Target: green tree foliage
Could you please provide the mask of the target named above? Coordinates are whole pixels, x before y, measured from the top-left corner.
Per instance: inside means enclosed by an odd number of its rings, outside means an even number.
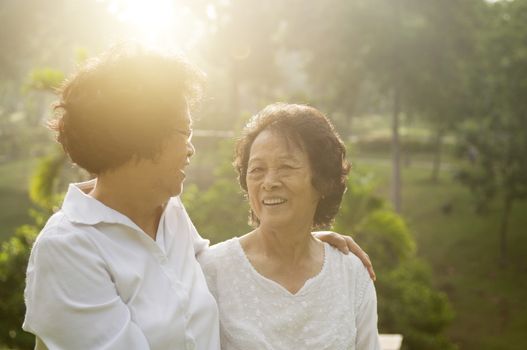
[[[47,68],[43,68],[35,69],[30,73],[30,82],[28,88],[30,89],[50,91],[60,86],[65,77],[62,71],[45,67]]]
[[[378,0],[364,1],[330,0],[325,2],[311,2],[306,6],[304,1],[294,1],[294,6],[289,6],[287,44],[306,53],[307,59],[306,68],[320,107],[333,112],[342,119],[351,120],[352,116],[362,110],[374,110],[392,115],[392,199],[395,209],[399,212],[401,204],[400,187],[400,161],[401,155],[399,129],[402,117],[412,115],[428,121],[436,133],[436,150],[434,174],[435,179],[439,170],[441,145],[444,134],[456,126],[456,122],[463,116],[466,92],[464,68],[472,57],[471,53],[474,13],[483,1],[475,0],[438,1],[428,0]],[[340,123],[344,132],[350,133],[350,123]]]
[[[500,240],[500,262],[504,265],[507,261],[507,235],[509,218],[514,203],[527,198],[527,108],[527,49],[525,45],[527,38],[527,1],[502,1],[488,6],[486,26],[482,28],[480,54],[484,58],[474,64],[472,72],[474,91],[477,96],[473,96],[474,111],[473,118],[465,123],[460,133],[462,154],[468,160],[465,167],[457,177],[473,191],[480,211],[485,209],[490,200],[497,198],[502,207],[502,216],[499,230]]]
[[[42,228],[50,214],[62,200],[63,194],[60,190],[62,181],[67,181],[82,178],[82,174],[71,168],[64,171],[64,166],[65,155],[61,152],[55,152],[41,159],[31,178],[30,191],[31,200],[37,205],[38,209],[31,209],[30,213],[34,221],[32,225],[24,225],[18,228],[13,236],[3,243],[0,249],[0,346],[8,346],[9,348],[26,349],[32,348],[34,341],[34,336],[21,330],[21,326],[25,315],[25,309],[23,297],[27,264],[32,245],[38,233]]]
[[[376,265],[383,266],[396,266],[405,261],[413,255],[415,251],[415,243],[403,219],[392,211],[387,209],[374,211],[369,214],[362,220],[357,228],[356,238],[360,243],[372,248],[367,253],[376,257]]]
[[[54,205],[58,203],[62,195],[58,193],[57,184],[60,179],[60,174],[65,162],[67,158],[65,154],[60,149],[42,158],[39,162],[31,178],[29,191],[31,200],[43,208],[52,209]]]
[[[233,146],[232,142],[228,141],[220,145],[220,155],[223,160],[213,172],[215,180],[211,185],[204,189],[200,190],[197,185],[191,185],[186,187],[183,193],[182,199],[189,214],[198,231],[204,237],[211,240],[212,243],[218,243],[234,236],[238,236],[242,235],[250,230],[248,224],[248,205],[240,188],[236,180],[236,174],[230,162]]]
[[[34,336],[21,330],[21,326],[25,315],[25,309],[23,297],[23,293],[25,285],[25,273],[31,247],[41,227],[31,225],[25,225],[18,228],[13,236],[1,245],[0,250],[0,346],[6,346],[10,348],[28,349],[32,348],[34,341]]]
[[[370,256],[375,265],[377,276],[376,286],[378,298],[379,330],[386,333],[399,333],[403,335],[403,348],[408,350],[429,349],[443,350],[456,348],[443,336],[443,331],[454,317],[446,295],[434,289],[431,280],[431,274],[426,264],[415,256],[416,244],[404,220],[389,207],[384,201],[373,194],[375,183],[371,177],[356,170],[351,176],[348,186],[349,190],[343,201],[342,208],[335,224],[335,230],[344,233],[351,233]]]
[[[279,31],[281,18],[278,12],[281,6],[280,1],[236,0],[228,1],[214,0],[206,2],[189,2],[198,14],[202,15],[203,21],[209,27],[209,38],[202,45],[202,55],[206,58],[203,67],[211,77],[209,91],[212,99],[208,104],[204,105],[202,114],[209,116],[201,121],[202,127],[220,129],[239,123],[242,113],[246,118],[247,111],[255,111],[278,98],[276,92],[281,86],[281,73],[276,63],[276,59],[279,43],[276,33]]]
[[[403,334],[403,349],[435,349],[440,350],[455,349],[456,347],[447,340],[443,333],[444,329],[453,320],[453,313],[447,298],[445,294],[437,291],[432,287],[431,274],[425,263],[413,257],[398,265],[395,269],[387,271],[379,270],[378,277],[376,284],[378,299],[379,327],[382,331],[389,333],[393,332]]]

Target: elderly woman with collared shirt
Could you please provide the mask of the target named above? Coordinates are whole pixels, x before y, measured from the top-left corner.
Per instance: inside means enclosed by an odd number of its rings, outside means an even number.
[[[271,350],[310,349],[347,349],[374,350],[379,349],[375,287],[366,269],[356,256],[341,254],[332,247],[313,238],[311,231],[316,227],[329,225],[337,213],[345,188],[349,166],[345,158],[345,147],[327,118],[316,109],[304,105],[274,104],[265,108],[250,121],[237,145],[235,163],[241,186],[246,193],[250,207],[250,221],[255,229],[242,237],[229,240],[212,247],[200,256],[200,262],[204,270],[209,287],[219,306],[221,343],[224,350],[261,349]]]
[[[182,349],[215,350],[220,348],[218,307],[208,288],[196,256],[208,248],[208,242],[197,233],[179,197],[185,177],[185,169],[195,150],[191,142],[192,124],[189,106],[195,101],[201,85],[201,73],[180,58],[144,49],[136,45],[124,45],[113,49],[89,61],[67,81],[59,92],[60,100],[56,108],[57,114],[52,125],[65,151],[78,166],[95,175],[96,179],[85,183],[70,185],[60,210],[49,219],[34,244],[28,265],[25,294],[26,312],[23,329],[36,335],[36,349],[74,349],[151,350]],[[358,247],[348,240],[351,247]]]
[[[113,49],[87,63],[63,85],[52,126],[61,144],[74,163],[96,176],[96,180],[69,186],[61,209],[50,218],[36,240],[28,264],[25,294],[26,312],[23,329],[36,335],[36,349],[113,349],[120,350],[143,349],[219,349],[218,315],[215,300],[208,290],[202,271],[194,256],[209,244],[198,235],[179,198],[185,176],[184,170],[194,152],[191,142],[191,121],[189,106],[196,97],[202,81],[201,73],[179,57],[160,54],[134,45],[124,45]]]

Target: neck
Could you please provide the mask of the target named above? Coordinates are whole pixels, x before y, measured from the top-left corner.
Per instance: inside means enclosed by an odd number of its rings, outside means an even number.
[[[141,181],[134,181],[134,177],[123,173],[119,170],[105,173],[98,176],[96,185],[88,194],[103,203],[107,206],[125,215],[141,228],[146,234],[155,239],[161,215],[169,198],[162,198],[151,190],[150,186]]]
[[[257,247],[264,254],[270,258],[275,259],[293,264],[303,261],[307,258],[311,258],[313,254],[315,254],[320,243],[315,240],[311,233],[310,227],[305,227],[294,230],[281,230],[273,229],[262,226],[254,231],[255,238],[258,242]]]

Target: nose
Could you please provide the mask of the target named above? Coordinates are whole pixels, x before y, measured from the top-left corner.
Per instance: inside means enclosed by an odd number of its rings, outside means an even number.
[[[270,169],[265,175],[262,184],[262,188],[267,191],[269,191],[277,188],[281,185],[280,184],[279,178],[277,172]]]

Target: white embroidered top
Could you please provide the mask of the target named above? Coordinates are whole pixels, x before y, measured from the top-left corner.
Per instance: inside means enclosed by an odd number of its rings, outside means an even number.
[[[380,350],[377,328],[376,296],[374,286],[365,268],[358,258],[352,254],[346,255],[324,243],[325,252],[324,264],[319,274],[308,280],[296,294],[292,294],[279,284],[259,274],[249,262],[237,237],[209,248],[198,256],[205,274],[209,288],[217,300],[220,312],[220,328],[221,346],[223,350],[238,350],[257,349],[262,350],[321,349],[359,349]]]

